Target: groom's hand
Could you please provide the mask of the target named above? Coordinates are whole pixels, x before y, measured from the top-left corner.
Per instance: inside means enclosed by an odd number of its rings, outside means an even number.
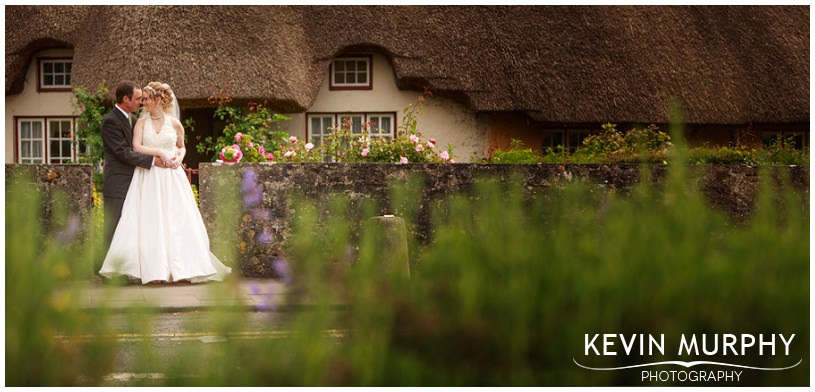
[[[160,157],[156,156],[155,158],[154,156],[154,165],[155,167],[166,168],[166,166],[164,162]]]

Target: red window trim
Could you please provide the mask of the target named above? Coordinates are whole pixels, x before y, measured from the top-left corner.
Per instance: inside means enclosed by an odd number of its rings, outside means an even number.
[[[13,123],[14,132],[13,137],[13,164],[20,164],[20,157],[19,144],[20,140],[19,133],[19,120],[34,119],[42,119],[44,124],[43,133],[44,138],[43,153],[43,164],[51,164],[49,161],[49,148],[48,125],[49,119],[65,119],[70,118],[72,121],[72,140],[76,139],[77,116],[67,115],[69,116],[13,116]],[[71,157],[73,161],[78,161],[78,150],[75,145],[71,153]]]
[[[373,90],[373,56],[369,54],[344,54],[344,55],[335,57],[331,62],[329,68],[329,91],[358,90]],[[342,59],[346,59],[349,58],[368,58],[368,79],[369,81],[367,86],[349,86],[335,85],[333,82],[333,73],[334,61]]]
[[[44,87],[42,85],[42,64],[43,60],[51,61],[58,60],[73,60],[73,57],[38,57],[37,60],[37,92],[41,93],[54,92],[71,92],[73,88],[69,87],[60,87],[56,88]]]
[[[306,112],[304,133],[306,136],[306,142],[310,142],[310,136],[309,129],[310,123],[309,119],[311,115],[322,116],[332,115],[334,119],[333,123],[335,126],[339,125],[339,116],[346,115],[363,115],[363,124],[367,123],[369,115],[393,115],[393,128],[392,137],[396,137],[398,129],[398,121],[397,112],[385,111],[371,111],[369,112]]]

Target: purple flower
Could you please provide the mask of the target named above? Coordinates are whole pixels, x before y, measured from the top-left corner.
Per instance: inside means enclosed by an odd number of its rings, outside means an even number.
[[[68,219],[66,226],[64,229],[56,233],[56,239],[60,242],[65,243],[69,242],[79,233],[80,229],[80,218],[76,215],[71,215]]]
[[[271,218],[272,217],[272,213],[270,209],[262,208],[254,208],[251,210],[251,214],[253,218],[263,220],[267,220]]]
[[[257,242],[264,245],[273,242],[274,238],[273,239],[273,234],[267,231],[262,232],[257,238]]]
[[[243,196],[244,205],[251,208],[260,204],[263,200],[263,195],[261,186],[256,182],[257,176],[256,171],[250,168],[245,171],[241,189]]]
[[[287,285],[291,283],[291,276],[290,269],[288,263],[285,259],[275,259],[272,263],[272,267],[277,275],[283,282],[283,283]]]

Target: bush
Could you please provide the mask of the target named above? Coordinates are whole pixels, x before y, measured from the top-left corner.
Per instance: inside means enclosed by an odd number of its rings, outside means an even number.
[[[516,139],[511,139],[509,151],[504,151],[500,149],[495,149],[492,154],[491,163],[511,163],[522,164],[537,163],[542,161],[541,155],[533,152],[531,148],[523,148],[524,144],[523,141]]]

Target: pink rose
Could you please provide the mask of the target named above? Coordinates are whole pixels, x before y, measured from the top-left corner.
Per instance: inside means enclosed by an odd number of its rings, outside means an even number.
[[[449,160],[450,158],[448,151],[444,150],[446,151],[442,151],[442,153],[440,155],[441,159],[445,161]]]
[[[268,161],[270,161],[274,160],[274,156],[271,152],[267,152],[269,153],[266,153],[266,157]]]
[[[408,159],[405,157],[400,157],[400,162],[401,164],[405,164],[408,163]]]
[[[314,144],[310,143],[307,143],[305,146],[305,148],[307,152],[311,151],[314,147]]]
[[[294,151],[290,150],[284,154],[284,157],[289,158],[296,155],[296,153]]]
[[[362,151],[362,156],[366,158],[369,153],[369,149],[367,148],[363,148]]]
[[[425,149],[424,148],[421,144],[418,144],[415,148],[415,149],[417,152],[421,152]]]
[[[235,137],[236,142],[241,142],[241,141],[243,138],[242,132],[241,134],[240,132],[236,134]]]
[[[297,137],[293,136],[292,135],[289,139],[290,143],[294,144],[295,143],[297,142]]]
[[[428,141],[426,145],[427,147],[427,148],[431,149],[435,147],[435,145],[432,141]]]
[[[411,135],[409,139],[411,143],[417,143],[419,142],[419,138],[415,135]]]
[[[261,155],[265,155],[265,149],[263,145],[259,146],[258,150],[258,154]]]

